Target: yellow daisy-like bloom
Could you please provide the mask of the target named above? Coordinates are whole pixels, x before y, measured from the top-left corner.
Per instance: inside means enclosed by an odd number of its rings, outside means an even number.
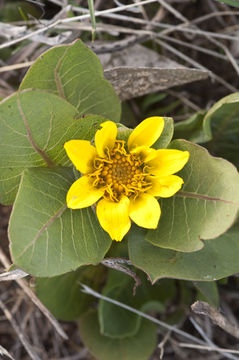
[[[162,134],[165,120],[161,117],[150,117],[141,122],[133,131],[128,139],[127,146],[124,140],[117,140],[117,128],[115,122],[107,121],[101,124],[102,129],[98,130],[95,135],[95,146],[91,145],[90,141],[82,140],[69,140],[64,146],[67,154],[77,169],[84,175],[72,184],[67,194],[67,207],[74,209],[81,209],[92,205],[102,198],[97,204],[96,210],[97,216],[102,227],[110,236],[112,240],[121,241],[130,228],[132,219],[138,225],[145,228],[153,229],[157,227],[161,212],[159,203],[155,197],[171,197],[180,189],[183,183],[183,179],[173,174],[181,170],[189,159],[189,152],[171,149],[161,149],[157,150],[150,148]]]

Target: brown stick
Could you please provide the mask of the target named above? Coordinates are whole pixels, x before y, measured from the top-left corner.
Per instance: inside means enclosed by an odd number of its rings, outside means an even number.
[[[194,313],[207,316],[211,319],[213,323],[220,327],[228,333],[233,336],[239,339],[239,327],[236,326],[232,324],[219,312],[213,308],[207,303],[202,301],[196,301],[195,303],[191,305],[191,308]]]

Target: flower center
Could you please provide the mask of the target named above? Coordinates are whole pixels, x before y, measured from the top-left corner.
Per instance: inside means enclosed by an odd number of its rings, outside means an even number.
[[[140,192],[144,192],[151,187],[146,178],[147,174],[144,170],[143,163],[136,155],[128,153],[125,149],[125,141],[121,140],[116,140],[114,149],[108,153],[106,158],[97,158],[95,161],[95,172],[89,175],[93,178],[93,185],[97,187],[105,186],[105,190],[104,197],[113,201],[119,201],[122,195],[130,197],[131,196],[137,197]]]

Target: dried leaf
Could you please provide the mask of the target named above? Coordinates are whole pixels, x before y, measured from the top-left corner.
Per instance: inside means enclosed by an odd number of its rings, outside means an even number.
[[[161,90],[163,90],[195,81],[206,79],[208,76],[208,72],[196,69],[187,68],[171,60],[159,55],[155,52],[143,46],[137,44],[126,49],[101,55],[99,57],[105,69],[104,76],[110,81],[114,87],[121,100],[125,100]]]

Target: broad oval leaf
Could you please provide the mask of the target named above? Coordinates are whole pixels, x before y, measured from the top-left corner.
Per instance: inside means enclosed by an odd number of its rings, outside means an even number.
[[[217,156],[221,156],[232,162],[239,168],[239,120],[238,122],[239,114],[239,92],[227,96],[223,98],[219,101],[215,103],[213,107],[209,110],[204,119],[204,127],[205,131],[211,132],[211,141],[207,145],[208,150]]]
[[[81,337],[84,343],[92,354],[99,360],[148,360],[156,346],[157,340],[157,326],[145,319],[143,319],[139,330],[136,335],[123,339],[114,339],[105,336],[100,333],[100,331],[96,311],[90,311],[82,316],[79,323],[79,328]]]
[[[200,111],[187,119],[176,123],[174,129],[174,139],[184,139],[197,143],[203,143],[211,139],[211,133],[209,129],[205,129],[203,126],[203,120],[205,116],[205,111]]]
[[[196,299],[196,300],[200,300],[208,302],[210,305],[216,308],[220,307],[219,306],[220,298],[218,289],[216,281],[204,282],[206,281],[194,281],[193,284],[198,291],[198,293]]]
[[[145,240],[145,230],[138,228],[131,232],[129,238],[129,256],[133,264],[137,267],[146,272],[153,283],[162,278],[169,278],[190,280],[197,281],[211,281],[223,278],[239,272],[238,251],[239,253],[239,225],[237,222],[229,231],[212,241],[206,241],[203,249],[199,251],[190,253],[179,252],[161,248],[154,246]]]
[[[138,331],[141,323],[141,319],[138,315],[120,307],[113,304],[100,299],[99,304],[98,314],[101,334],[117,339],[122,339],[131,336],[135,335]],[[135,300],[137,301],[133,295],[133,290],[134,282],[129,276],[117,271],[110,271],[106,285],[103,289],[103,295],[114,299],[118,301],[123,302],[130,306],[135,307]],[[136,291],[136,298],[138,294]]]
[[[72,165],[67,156],[63,146],[65,142],[71,139],[82,139],[91,140],[99,126],[100,123],[105,121],[105,118],[95,115],[88,116],[84,118],[80,118],[78,111],[70,104],[56,95],[37,90],[33,91],[26,90],[17,93],[6,99],[0,105],[0,202],[7,204],[13,203],[18,187],[21,172],[26,168],[34,167],[51,166],[55,164],[65,166]]]
[[[175,290],[174,285],[168,281],[152,286],[144,274],[136,274],[141,283],[137,288],[135,294],[133,294],[133,290],[135,282],[130,276],[115,270],[109,270],[106,284],[103,289],[102,294],[117,301],[121,302],[141,311],[145,312],[149,311],[162,312],[166,311],[164,303],[167,301],[171,301]],[[123,339],[127,337],[134,336],[139,330],[142,318],[136,314],[114,304],[100,299],[98,309],[98,316],[101,334],[107,336],[117,339]]]
[[[90,305],[94,299],[93,297],[83,293],[80,284],[82,282],[87,285],[94,288],[96,283],[101,283],[103,274],[103,269],[98,266],[89,266],[85,267],[81,267],[75,271],[54,277],[48,278],[36,278],[36,293],[38,297],[42,302],[57,319],[68,321],[74,320],[80,316]]]
[[[50,311],[56,318],[61,320],[70,321],[75,319],[79,317],[87,308],[87,306],[91,299],[87,295],[82,293],[79,283],[80,282],[83,269],[81,268],[78,270],[54,277],[48,278],[36,278],[36,293],[38,297],[41,301]]]
[[[32,168],[24,171],[17,196],[14,204],[9,226],[10,248],[14,264],[23,269],[28,273],[41,277],[49,277],[59,275],[74,270],[83,265],[92,264],[98,264],[103,258],[110,246],[111,241],[108,235],[102,230],[94,213],[91,208],[76,210],[67,209],[65,203],[66,194],[74,179],[72,170],[68,168]]]
[[[61,45],[53,48],[47,51],[38,58],[35,63],[31,66],[21,84],[20,90],[28,88],[39,89],[52,92],[58,95],[76,107],[80,114],[99,114],[115,122],[119,122],[121,112],[119,99],[110,83],[104,78],[102,65],[96,55],[79,40],[69,45]]]
[[[162,213],[157,230],[148,230],[146,239],[154,245],[164,248],[188,252],[199,250],[204,246],[201,240],[214,239],[226,231],[233,223],[236,217],[239,205],[239,175],[235,167],[230,163],[224,159],[212,157],[205,148],[183,140],[175,140],[170,144],[170,148],[190,151],[190,160],[179,174],[184,180],[184,185],[182,189],[171,198],[160,200]]]

